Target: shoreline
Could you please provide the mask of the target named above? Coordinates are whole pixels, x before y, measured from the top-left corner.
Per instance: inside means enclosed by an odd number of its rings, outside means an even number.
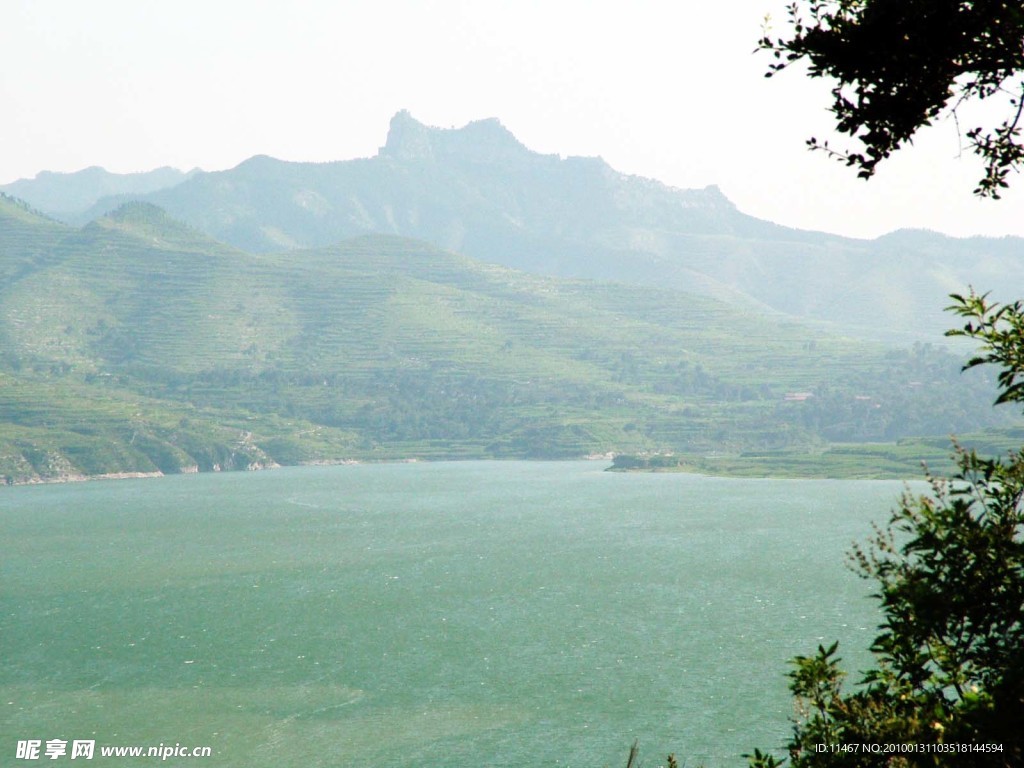
[[[107,480],[137,479],[146,478],[164,477],[166,474],[158,470],[150,472],[117,472],[89,475],[78,473],[70,473],[46,478],[38,476],[2,484],[7,487],[38,485],[61,484]],[[175,474],[188,474],[187,471]]]
[[[166,473],[158,470],[147,472],[115,472],[90,475],[79,473],[66,473],[45,478],[37,475],[33,477],[0,484],[0,488],[39,485],[62,484],[111,480],[152,478],[191,474],[212,474],[262,471],[293,467],[355,466],[373,464],[406,464],[429,463],[449,461],[584,461],[592,462],[613,460],[614,453],[599,453],[579,457],[560,459],[535,459],[525,458],[509,459],[482,457],[469,459],[457,458],[425,459],[418,457],[379,459],[358,459],[354,458],[334,459],[318,459],[291,465],[283,465],[275,463],[261,465],[251,464],[244,468],[223,470],[219,468],[202,472],[195,464],[179,471]]]
[[[91,475],[79,473],[68,473],[46,478],[37,476],[0,484],[0,488],[5,487],[63,484],[100,481],[155,478],[192,474],[211,474],[264,471],[291,467],[358,466],[372,464],[408,464],[453,461],[534,461],[541,462],[564,461],[611,462],[612,454],[591,454],[585,456],[561,459],[500,458],[458,459],[424,459],[415,457],[386,459],[319,459],[292,465],[272,464],[225,470],[218,469],[202,471],[193,465],[179,472],[143,471],[114,472]],[[921,479],[919,474],[897,474],[883,470],[872,473],[855,472],[847,475],[826,473],[759,471],[747,466],[745,470],[716,472],[708,467],[691,464],[683,464],[673,468],[656,467],[618,468],[610,464],[604,471],[614,474],[683,474],[722,478],[755,480],[760,479],[795,480],[873,480],[884,481]]]

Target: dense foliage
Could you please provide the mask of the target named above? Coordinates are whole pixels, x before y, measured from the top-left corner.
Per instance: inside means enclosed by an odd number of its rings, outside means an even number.
[[[868,547],[852,551],[852,565],[862,576],[875,580],[884,619],[871,649],[877,662],[853,691],[844,691],[836,644],[818,648],[816,655],[796,658],[790,678],[799,713],[788,749],[793,768],[831,766],[1016,766],[1024,764],[1024,482],[1024,449],[999,459],[956,448],[957,471],[949,478],[930,476],[930,494],[905,494],[885,530],[878,530]],[[963,328],[950,333],[982,342],[982,353],[969,361],[966,368],[989,363],[999,366],[1000,402],[1024,402],[1024,304],[999,305],[973,294],[955,297],[954,310],[967,320]],[[776,757],[756,751],[750,765],[764,768],[780,764]]]
[[[759,46],[772,52],[777,62],[770,67],[769,76],[798,61],[807,61],[810,76],[833,79],[831,112],[835,115],[837,130],[861,145],[859,150],[834,152],[827,143],[811,137],[809,145],[829,152],[857,169],[860,177],[872,177],[879,163],[910,142],[918,130],[972,100],[1003,99],[1007,115],[997,127],[969,127],[965,134],[970,147],[983,161],[986,168],[975,193],[996,198],[1007,183],[1007,175],[1024,161],[1020,132],[1024,91],[1024,84],[1016,79],[1024,66],[1024,4],[1010,0],[811,0],[790,4],[788,34],[777,38],[767,28]]]

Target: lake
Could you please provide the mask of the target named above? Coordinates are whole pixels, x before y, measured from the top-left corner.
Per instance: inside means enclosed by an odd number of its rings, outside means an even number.
[[[655,767],[672,751],[689,766],[745,765],[742,752],[779,746],[789,733],[788,659],[840,638],[843,657],[862,667],[878,620],[867,583],[844,567],[844,552],[870,534],[870,521],[885,522],[903,487],[899,482],[740,480],[681,474],[617,474],[594,462],[463,462],[317,467],[0,489],[0,659],[0,764],[13,763],[17,739],[95,740],[97,764],[154,765],[157,759],[99,758],[100,745],[212,746],[211,758],[166,760],[163,765],[311,767],[316,766],[624,766],[630,743],[639,738],[643,763]]]

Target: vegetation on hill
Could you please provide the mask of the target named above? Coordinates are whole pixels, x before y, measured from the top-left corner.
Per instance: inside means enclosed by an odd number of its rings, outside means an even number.
[[[65,475],[261,466],[314,460],[501,457],[570,458],[613,452],[676,452],[698,463],[711,453],[819,452],[835,441],[880,441],[999,425],[1002,416],[976,404],[989,398],[991,382],[960,379],[953,356],[925,344],[899,350],[842,339],[824,328],[693,294],[618,284],[545,278],[483,263],[404,238],[368,236],[318,250],[252,255],[219,243],[147,203],[131,203],[81,229],[68,228],[14,206],[0,227],[4,281],[0,286],[0,375],[4,376],[0,470],[12,482]]]

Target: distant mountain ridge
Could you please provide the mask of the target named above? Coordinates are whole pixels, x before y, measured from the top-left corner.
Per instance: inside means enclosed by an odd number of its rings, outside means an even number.
[[[109,200],[130,195],[141,195],[177,185],[200,171],[196,169],[187,173],[170,167],[163,167],[147,172],[123,174],[111,173],[100,167],[93,166],[73,173],[41,172],[32,179],[22,179],[0,186],[0,191],[21,199],[50,216],[75,223],[84,223],[81,216],[102,199]]]
[[[551,276],[607,280],[679,290],[801,317],[832,322],[852,333],[872,337],[936,340],[951,321],[943,312],[950,291],[996,288],[1003,299],[1024,295],[1024,239],[950,238],[932,233],[905,232],[867,241],[782,227],[741,213],[716,187],[682,191],[648,179],[620,174],[599,158],[562,157],[531,152],[496,119],[478,120],[458,129],[438,129],[421,124],[405,111],[392,118],[386,141],[375,157],[326,163],[295,163],[258,155],[227,171],[197,174],[174,185],[128,198],[147,200],[216,239],[252,253],[323,247],[359,235],[386,234],[410,237],[484,261]],[[88,219],[103,215],[127,199],[122,195],[100,201],[87,212]]]

